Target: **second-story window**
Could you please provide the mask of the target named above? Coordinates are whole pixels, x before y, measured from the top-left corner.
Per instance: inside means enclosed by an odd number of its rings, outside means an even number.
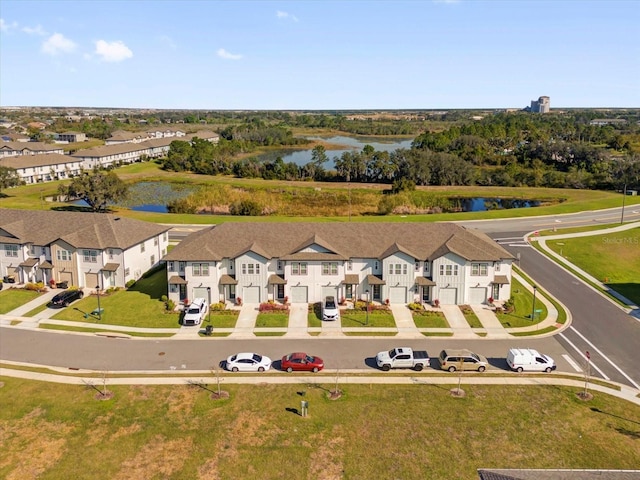
[[[186,262],[182,261],[180,261],[179,264],[179,272],[184,272],[186,267]]]
[[[87,263],[97,263],[97,251],[95,250],[83,250],[83,261]]]
[[[193,266],[193,276],[208,276],[209,274],[209,264],[207,263],[194,263]]]
[[[337,275],[338,273],[338,266],[337,262],[322,262],[322,274],[325,275]]]
[[[305,262],[292,262],[291,266],[293,275],[307,275],[307,263]]]
[[[140,249],[141,253],[144,253],[145,251],[145,244],[143,243],[140,244]]]
[[[351,260],[349,260],[347,266],[348,270],[351,271],[353,270],[353,261]]]
[[[278,271],[282,271],[284,264],[284,262],[280,260],[278,260],[277,263],[277,269]]]
[[[9,244],[5,244],[5,255],[8,257],[17,257],[18,255],[18,245]]]

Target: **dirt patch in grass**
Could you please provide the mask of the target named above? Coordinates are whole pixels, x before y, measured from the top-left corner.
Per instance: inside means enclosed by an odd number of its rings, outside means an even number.
[[[147,444],[142,447],[134,457],[123,462],[120,470],[113,478],[116,480],[146,480],[150,478],[168,478],[182,468],[191,451],[193,442],[190,438],[182,438],[170,441],[158,434]]]
[[[331,438],[326,438],[326,435],[321,435],[314,439],[313,443],[320,446],[314,450],[310,457],[309,473],[306,477],[310,480],[338,480],[344,478],[344,467],[342,459],[344,448],[345,439],[341,437],[331,434]],[[337,435],[339,433],[333,432]]]
[[[0,423],[0,438],[2,438],[2,456],[0,456],[0,469],[9,465],[16,465],[7,475],[5,480],[16,480],[35,479],[57,463],[60,458],[66,453],[66,437],[73,428],[62,423],[48,421],[44,418],[46,411],[37,407],[19,420]]]

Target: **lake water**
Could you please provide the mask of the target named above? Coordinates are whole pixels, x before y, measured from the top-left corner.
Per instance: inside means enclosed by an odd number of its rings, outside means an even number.
[[[473,198],[450,198],[455,211],[467,212],[488,211],[492,210],[509,209],[526,208],[535,207],[540,205],[540,201],[517,199],[485,198],[484,197],[477,197]]]
[[[343,136],[321,137],[304,137],[310,140],[321,141],[334,144],[344,145],[346,148],[335,150],[326,150],[326,154],[329,159],[326,165],[327,168],[334,168],[334,157],[339,157],[346,152],[359,152],[367,145],[371,146],[377,151],[384,151],[391,152],[401,148],[409,149],[414,139],[398,138],[390,138],[386,139],[363,137],[356,138]],[[280,156],[285,163],[293,163],[297,165],[302,166],[312,161],[312,149],[294,151],[288,150],[278,150],[256,156],[258,160],[274,162]]]

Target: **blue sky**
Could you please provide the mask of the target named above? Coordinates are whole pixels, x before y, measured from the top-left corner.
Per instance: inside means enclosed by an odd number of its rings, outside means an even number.
[[[640,107],[640,0],[576,0],[520,1],[443,0],[243,1],[138,0],[114,1],[0,0],[0,105],[210,109],[428,109],[457,108],[522,108],[541,95],[550,95],[552,107]]]

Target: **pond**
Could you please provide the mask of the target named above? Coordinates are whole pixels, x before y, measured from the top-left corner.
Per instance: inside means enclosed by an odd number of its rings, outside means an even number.
[[[391,137],[382,139],[378,137],[358,137],[358,138],[342,136],[322,137],[313,136],[304,138],[315,141],[322,141],[327,143],[343,145],[347,148],[332,150],[326,149],[326,155],[330,159],[327,163],[328,168],[334,168],[333,157],[339,157],[346,152],[361,151],[366,145],[370,145],[377,151],[384,151],[391,152],[401,148],[409,149],[414,139]],[[288,150],[278,150],[256,156],[257,160],[273,162],[280,156],[285,163],[293,163],[297,165],[302,166],[312,161],[312,149],[294,151]]]
[[[175,200],[186,197],[195,191],[194,187],[166,182],[153,181],[155,182],[139,182],[129,187],[129,197],[124,202],[119,202],[116,206],[129,208],[130,210],[160,213],[168,213],[167,204]],[[84,200],[78,200],[71,203],[81,206],[89,206]]]
[[[475,197],[473,198],[454,198],[449,199],[452,205],[452,211],[463,212],[473,212],[506,209],[512,209],[536,207],[540,205],[541,201],[518,199],[496,198]]]

